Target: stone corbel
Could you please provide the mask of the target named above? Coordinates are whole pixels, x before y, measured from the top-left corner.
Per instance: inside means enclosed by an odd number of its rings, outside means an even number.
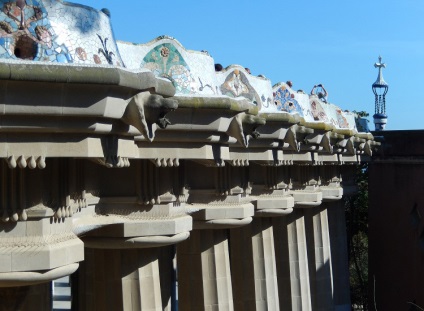
[[[371,158],[372,154],[372,145],[371,147],[372,142],[371,140],[367,140],[367,141],[364,146],[364,150],[365,154],[369,155]]]
[[[157,127],[164,129],[171,123],[166,117],[166,114],[178,108],[178,103],[175,99],[164,98],[160,95],[152,94],[148,92],[143,92],[136,95],[130,99],[122,119],[125,123],[135,127],[144,137],[150,141],[153,141]]]
[[[306,136],[304,140],[306,144],[314,144],[318,145],[323,148],[326,152],[331,153],[333,152],[333,148],[330,141],[330,134],[332,134],[328,131],[329,132],[321,133],[313,133]]]
[[[366,155],[371,156],[372,156],[373,151],[372,150],[371,142],[372,141],[368,140],[367,141],[360,144],[359,146],[359,150],[363,151]]]
[[[286,135],[284,139],[284,143],[287,143],[291,149],[297,152],[300,150],[300,146],[297,140],[296,131],[298,127],[297,125],[293,125],[287,130]]]
[[[265,124],[266,122],[264,118],[244,113],[242,113],[235,116],[231,122],[227,133],[231,136],[236,138],[238,142],[242,144],[244,147],[248,147],[249,142],[250,138],[256,139],[259,138],[260,134],[257,130],[258,127]]]
[[[338,146],[342,148],[349,154],[354,155],[355,153],[354,138],[353,136],[342,140],[337,143]]]

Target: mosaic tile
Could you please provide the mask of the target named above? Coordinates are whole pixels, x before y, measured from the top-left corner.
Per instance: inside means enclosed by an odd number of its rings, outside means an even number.
[[[199,95],[219,95],[214,67],[214,62],[210,55],[204,52],[187,50],[174,38],[167,36],[162,36],[144,44],[135,44],[120,42],[118,44],[121,54],[128,68],[135,70],[144,69],[152,70],[155,75],[167,78],[173,82],[176,88],[176,95],[192,96]],[[161,57],[160,50],[164,47],[168,48],[173,56]]]
[[[326,113],[322,105],[319,100],[316,100],[312,99],[311,102],[311,110],[310,110],[314,121],[316,121],[329,122],[329,118],[328,118]]]
[[[245,73],[244,73],[238,69],[235,69],[228,73],[225,79],[224,83],[221,84],[220,89],[222,94],[231,97],[244,97],[252,101],[253,104],[257,105],[262,102],[259,96],[256,91],[250,84]]]
[[[156,76],[168,78],[175,86],[177,93],[184,94],[195,93],[195,82],[194,78],[191,74],[190,69],[185,61],[183,57],[174,45],[170,43],[164,43],[159,45],[158,45],[148,52],[146,56],[144,57],[140,67],[152,70]]]
[[[270,81],[264,77],[251,75],[244,67],[237,65],[232,65],[216,73],[220,94],[235,98],[239,97],[243,97],[250,100],[251,104],[257,106],[260,110],[269,108],[272,101],[272,90]]]
[[[274,104],[275,104],[278,111],[282,111],[287,112],[293,114],[298,114],[303,117],[304,113],[302,108],[299,103],[296,99],[296,97],[294,93],[289,91],[288,87],[284,84],[274,89]]]
[[[0,59],[27,60],[67,63],[74,63],[95,64],[94,55],[102,58],[102,63],[114,65],[123,63],[114,39],[109,18],[103,13],[84,6],[53,0],[27,0],[18,5],[15,1],[0,0],[0,36],[3,40],[1,42]],[[87,57],[78,57],[76,50],[78,47],[84,49]],[[77,47],[76,41],[80,42]]]

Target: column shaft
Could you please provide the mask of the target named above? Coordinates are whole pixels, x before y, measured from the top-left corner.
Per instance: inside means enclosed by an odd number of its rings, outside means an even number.
[[[163,310],[166,311],[172,311],[177,309],[172,307],[176,305],[176,272],[174,264],[175,254],[176,249],[174,244],[170,246],[160,247],[159,250],[159,260],[160,280],[161,294]]]
[[[161,295],[160,279],[158,254],[159,250],[155,248],[150,249],[113,250],[93,249],[86,249],[85,254],[85,260],[78,271],[78,298],[77,302],[78,306],[74,306],[79,310],[125,311],[146,310],[163,310]]]
[[[184,311],[211,310],[234,310],[228,246],[228,230],[193,230],[190,239],[177,245],[177,257],[179,297],[179,309]]]
[[[328,208],[329,229],[330,235],[330,242],[332,253],[332,265],[334,288],[334,302],[336,311],[344,311],[351,310],[350,289],[348,261],[347,239],[345,213],[343,201],[338,201],[330,204]]]
[[[0,311],[40,311],[51,310],[52,306],[51,281],[47,283],[30,286],[16,287],[4,288],[0,288]]]
[[[304,211],[301,209],[295,209],[294,212],[286,217],[273,218],[276,257],[280,306],[281,310],[306,311],[311,310],[311,297],[309,276],[305,227],[304,218]]]
[[[235,310],[279,310],[279,305],[277,279],[273,232],[271,218],[254,218],[252,224],[236,229],[231,230],[231,264]]]
[[[305,210],[305,223],[307,226],[307,234],[308,248],[311,252],[308,252],[309,264],[309,271],[311,286],[312,303],[315,310],[330,310],[334,309],[334,299],[333,294],[334,290],[330,242],[327,209],[329,203],[324,203],[318,207],[311,209]]]

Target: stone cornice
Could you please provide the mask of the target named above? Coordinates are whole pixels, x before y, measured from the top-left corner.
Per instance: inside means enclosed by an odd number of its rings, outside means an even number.
[[[41,82],[61,83],[82,84],[105,85],[110,85],[129,88],[135,91],[151,90],[155,93],[167,96],[173,96],[175,93],[175,89],[169,80],[155,77],[151,71],[142,69],[134,71],[112,66],[92,66],[77,64],[55,64],[26,61],[2,61],[0,64],[0,80],[14,81]]]

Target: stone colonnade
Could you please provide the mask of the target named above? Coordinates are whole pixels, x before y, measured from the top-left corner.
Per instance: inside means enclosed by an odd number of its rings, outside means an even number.
[[[226,169],[228,176],[243,172],[246,179],[250,172],[262,172],[265,179],[270,169],[252,163],[250,167],[212,168],[182,161],[179,167],[158,168],[148,161],[142,159],[136,169],[127,168],[112,171],[94,163],[78,160],[59,162],[57,169],[78,167],[77,175],[86,172],[84,184],[104,189],[111,195],[107,197],[93,191],[86,191],[85,203],[74,223],[74,229],[84,244],[84,260],[79,263],[79,268],[72,276],[72,302],[74,310],[175,310],[176,302],[181,310],[343,310],[342,306],[349,306],[349,300],[344,212],[341,200],[320,198],[321,202],[310,201],[310,206],[304,197],[301,202],[296,202],[291,192],[297,190],[275,190],[274,195],[258,195],[253,189],[250,195],[241,195],[235,191],[217,197],[214,191],[196,189],[194,182],[191,190],[192,196],[185,204],[180,193],[181,202],[175,203],[175,195],[162,195],[161,200],[149,205],[151,220],[139,211],[137,197],[112,196],[128,190],[128,183],[117,184],[103,175],[113,172],[118,179],[121,174],[142,184],[138,169],[148,171],[153,184],[158,176],[167,176],[152,191],[174,184],[180,174],[191,172],[198,176],[220,175]],[[45,310],[51,307],[51,283],[35,285],[28,281],[26,286],[1,288],[0,293],[11,305],[4,304],[1,310]],[[66,232],[70,217],[48,223],[62,228],[57,232]],[[39,254],[28,249],[27,260],[36,259]],[[322,191],[301,191],[309,194],[322,195]],[[75,179],[74,174],[65,174],[70,180]],[[146,198],[143,188],[139,195]],[[202,183],[217,183],[216,179]],[[96,211],[97,216],[90,216],[91,211]],[[273,169],[285,172],[283,167]],[[309,173],[316,172],[314,167]]]
[[[85,243],[85,257],[73,279],[74,307],[79,310],[174,310],[177,298],[179,310],[346,310],[350,305],[343,201],[326,199],[313,206],[295,203],[290,195],[286,194],[269,198],[253,197],[241,199],[230,195],[226,196],[232,203],[218,205],[214,201],[208,215],[198,202],[199,211],[193,213],[194,223],[189,237],[183,235],[181,239],[164,241],[157,236],[139,241],[131,239],[103,236],[116,234],[125,229],[121,224],[113,225],[121,230],[108,228],[81,238]],[[262,204],[272,205],[272,212],[265,213],[257,208]],[[204,190],[201,198],[212,201]],[[174,168],[155,168],[155,170],[174,170]],[[222,168],[203,168],[215,172]],[[206,217],[216,218],[212,220],[201,219]],[[190,206],[197,205],[192,200]],[[178,279],[178,289],[174,288]],[[280,201],[275,206],[274,200]],[[256,166],[253,171],[261,169]],[[194,195],[193,200],[199,198]]]
[[[9,79],[0,81],[3,110],[0,138],[0,295],[0,310],[47,310],[51,308],[50,281],[72,274],[72,301],[74,310],[173,310],[178,299],[179,310],[342,310],[349,307],[345,232],[342,195],[354,191],[353,168],[372,154],[373,136],[350,128],[339,129],[322,122],[310,122],[289,113],[259,113],[258,108],[246,99],[236,99],[225,96],[174,96],[175,90],[171,82],[156,78],[150,71],[132,72],[113,67],[56,67],[47,71],[44,64],[32,64],[33,71],[23,71],[19,64],[0,64],[0,70],[7,70]]]

